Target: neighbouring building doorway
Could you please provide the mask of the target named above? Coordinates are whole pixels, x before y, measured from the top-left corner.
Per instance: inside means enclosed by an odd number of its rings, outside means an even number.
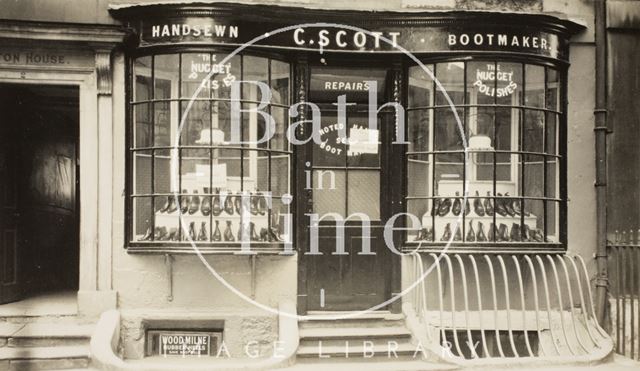
[[[79,217],[78,190],[79,88],[72,86],[49,86],[26,84],[0,84],[0,181],[0,303],[7,303],[39,296],[50,297],[56,294],[67,295],[78,290],[79,272]]]

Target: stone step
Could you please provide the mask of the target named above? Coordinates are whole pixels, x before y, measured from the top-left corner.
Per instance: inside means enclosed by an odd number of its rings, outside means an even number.
[[[74,369],[80,369],[88,367],[90,360],[90,354],[89,345],[84,346],[67,346],[45,347],[36,347],[20,348],[6,347],[0,348],[0,366],[6,370],[51,370]]]
[[[4,323],[0,324],[0,344],[12,347],[44,347],[59,346],[88,345],[92,333],[95,325],[61,324],[42,323],[36,322],[37,323],[19,324]]]
[[[299,321],[299,329],[322,328],[370,328],[393,327],[401,327],[405,325],[404,318],[402,314],[376,314],[375,313],[355,317],[343,318],[336,318],[338,315],[326,315],[328,314],[310,316]]]
[[[298,347],[297,356],[303,358],[319,358],[327,356],[333,358],[361,358],[366,359],[371,357],[364,357],[367,355],[375,356],[384,358],[395,359],[395,356],[404,356],[408,355],[412,356],[416,351],[417,346],[413,345],[408,341],[395,341],[393,340],[381,342],[373,342],[373,347],[369,343],[359,342],[352,344],[346,345],[344,341],[331,340],[327,342],[323,341],[318,341],[312,344],[302,344]]]
[[[386,327],[352,327],[354,328],[344,327],[340,328],[334,327],[313,327],[300,329],[299,335],[302,340],[315,340],[332,339],[336,340],[343,339],[362,339],[397,338],[406,338],[411,336],[411,332],[403,326],[390,326]]]

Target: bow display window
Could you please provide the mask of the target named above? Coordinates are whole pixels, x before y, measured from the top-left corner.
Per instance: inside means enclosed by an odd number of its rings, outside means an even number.
[[[419,66],[409,68],[408,110],[407,193],[406,198],[407,212],[416,216],[421,226],[406,234],[408,243],[444,244],[451,241],[457,244],[561,244],[561,213],[564,203],[560,193],[561,181],[559,174],[563,154],[559,145],[560,123],[564,113],[561,104],[561,84],[559,71],[549,66],[491,60],[474,60],[430,64],[426,66],[435,76],[438,84]]]
[[[260,245],[280,244],[291,240],[292,236],[285,220],[290,211],[287,199],[290,192],[291,149],[284,133],[287,127],[291,80],[289,64],[275,59],[239,54],[228,59],[225,52],[208,51],[193,53],[159,54],[136,57],[132,61],[130,88],[129,167],[131,173],[128,186],[129,244],[140,246],[190,246],[192,241],[201,246],[224,249],[245,242]],[[240,100],[233,102],[231,93],[233,81],[260,81],[268,86],[271,94],[269,104],[262,109],[275,119],[275,132],[270,132],[263,116],[256,112],[261,102],[263,92],[256,83],[240,83]],[[238,133],[240,141],[231,140],[233,135],[231,110],[234,103],[241,108]]]

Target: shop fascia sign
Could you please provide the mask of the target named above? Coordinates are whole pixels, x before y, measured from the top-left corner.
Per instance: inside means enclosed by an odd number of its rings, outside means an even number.
[[[391,52],[401,52],[395,46],[401,46],[411,52],[482,51],[506,51],[540,55],[555,58],[565,58],[566,41],[557,34],[514,25],[506,26],[483,25],[482,29],[475,25],[454,24],[445,26],[408,26],[386,25],[382,23],[375,27],[367,27],[368,32],[330,27],[300,27],[282,33],[278,33],[258,41],[255,46],[291,49],[364,52],[368,51]],[[246,20],[222,19],[199,17],[189,17],[149,21],[143,20],[139,30],[141,45],[169,44],[174,43],[196,43],[241,45],[268,32],[291,26],[282,22],[254,22]]]

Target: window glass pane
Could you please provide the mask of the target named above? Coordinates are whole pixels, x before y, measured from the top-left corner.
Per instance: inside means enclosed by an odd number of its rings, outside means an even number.
[[[230,58],[228,54],[224,53],[212,53],[214,75],[213,73],[210,84],[211,88],[211,97],[218,99],[231,99],[231,88],[234,81],[242,80],[241,75],[241,55],[236,55]]]
[[[210,156],[210,149],[181,149],[181,156],[180,170],[181,178],[181,187],[183,193],[195,194],[196,193],[200,194],[205,193],[204,187],[210,188],[209,187],[211,173]]]
[[[435,99],[436,105],[449,105],[447,94],[455,106],[456,105],[464,103],[464,62],[451,62],[447,63],[439,63],[435,65],[436,77],[442,86],[442,88],[436,85],[436,94]]]
[[[336,213],[346,218],[345,202],[346,176],[345,171],[339,170],[313,170],[313,196],[314,200],[313,205],[314,213],[317,213],[320,217],[324,214],[329,213]]]
[[[524,195],[534,197],[543,197],[544,195],[544,156],[527,156],[524,165]]]
[[[245,186],[245,190],[255,191],[253,190],[262,191],[269,191],[269,176],[268,172],[269,168],[269,159],[268,152],[264,151],[252,151],[245,151],[245,160],[248,160],[248,168],[244,168],[245,176],[252,186],[249,187]]]
[[[170,54],[168,55],[158,55],[154,57],[154,62],[155,94],[155,99],[164,99],[177,98],[179,89],[178,84],[178,76],[179,56],[176,54]]]
[[[380,173],[376,170],[350,170],[348,172],[348,214],[358,213],[362,213],[366,215],[372,220],[376,220],[380,219]]]
[[[408,196],[413,197],[423,197],[430,196],[431,183],[430,180],[431,165],[429,161],[431,155],[423,154],[418,155],[409,155],[407,159],[408,163],[407,168],[407,178]]]
[[[271,227],[273,230],[273,234],[268,235],[267,240],[272,241],[274,237],[274,234],[284,242],[291,242],[293,239],[293,219],[291,215],[291,209],[289,205],[285,205],[281,200],[275,199],[273,211],[271,217]]]
[[[412,199],[407,201],[407,212],[410,214],[415,216],[420,222],[420,229],[407,231],[407,241],[433,241],[433,232],[426,236],[421,229],[432,229],[433,219],[430,213],[431,200],[425,199]],[[408,223],[412,222],[407,218],[405,218],[405,227],[413,227]]]
[[[544,201],[538,200],[524,200],[525,210],[525,224],[527,224],[529,235],[529,242],[544,242]]]
[[[133,85],[134,93],[134,101],[144,101],[152,99],[152,85],[151,81],[152,71],[152,57],[142,57],[136,59],[134,63],[134,81]]]
[[[432,110],[416,110],[408,112],[408,129],[407,138],[409,142],[408,152],[429,151],[430,147],[429,143],[430,141],[430,135],[429,135]]]
[[[409,87],[408,104],[409,108],[414,107],[420,107],[431,106],[432,94],[434,82],[425,70],[420,66],[414,66],[409,68]],[[433,65],[425,65],[425,67],[433,71]]]
[[[192,98],[202,83],[207,77],[211,70],[211,55],[208,53],[183,53],[181,61],[181,79],[182,83],[181,92],[181,96],[187,98]],[[210,94],[209,88],[209,84],[206,83],[194,98],[209,98]]]
[[[558,183],[558,159],[553,157],[547,157],[546,179],[547,185],[546,193],[546,197],[554,198],[558,197],[558,189],[557,191]]]
[[[441,154],[439,155],[435,155],[435,186],[436,188],[434,194],[440,196],[454,197],[457,191],[461,196],[463,193],[463,174],[464,154]]]
[[[289,187],[290,181],[289,182],[290,168],[290,160],[289,155],[277,154],[272,154],[271,165],[271,185],[272,193],[276,196],[281,196],[285,194],[290,193]]]
[[[546,107],[553,110],[558,110],[560,106],[559,104],[560,92],[559,76],[556,70],[547,67],[547,88],[546,103]]]
[[[290,69],[289,64],[271,59],[271,77],[272,99],[272,103],[285,105],[289,104],[290,76]]]
[[[501,151],[513,151],[517,146],[517,131],[519,120],[519,109],[496,108],[496,124],[495,149]],[[518,156],[507,153],[496,153],[496,181],[513,181],[517,157]]]
[[[541,66],[531,65],[526,65],[525,72],[525,81],[526,85],[525,100],[525,106],[541,107],[545,107],[544,100],[545,96],[545,92],[544,88],[545,84],[545,68]]]
[[[167,193],[174,192],[178,189],[177,185],[172,186],[171,167],[171,150],[167,149],[161,149],[159,150],[155,150],[154,163],[154,191],[157,193]]]
[[[137,151],[133,153],[134,169],[134,185],[133,189],[135,194],[149,194],[152,192],[151,185],[152,176],[151,171],[151,162],[152,160],[151,151]]]
[[[270,148],[274,150],[289,150],[289,141],[286,136],[286,130],[288,129],[289,123],[288,109],[274,106],[271,106],[271,114],[274,119],[276,124],[276,128],[274,133],[270,142]]]
[[[222,191],[224,190],[235,193],[241,190],[241,184],[240,179],[241,169],[240,164],[241,152],[240,150],[218,149],[213,149],[213,160],[212,173],[213,183],[212,188],[218,188]]]
[[[521,105],[522,89],[522,64],[516,63],[512,63],[498,62],[496,65],[496,72],[492,77],[496,80],[496,103],[502,105]]]
[[[339,130],[345,130],[346,134],[346,124],[337,122],[337,115],[329,112],[323,112],[321,120],[321,125],[322,133],[321,138],[322,142],[321,144],[313,143],[313,160],[315,166],[346,166],[346,158],[347,154],[346,147],[339,135]]]
[[[462,150],[463,146],[462,135],[463,135],[461,123],[456,118],[455,114],[449,108],[434,109],[434,144],[435,150]],[[463,116],[462,110],[458,110],[458,116],[461,120]]]
[[[558,115],[554,113],[546,113],[546,152],[550,154],[558,154],[557,144],[558,130]]]
[[[152,128],[152,103],[141,103],[133,106],[133,113],[135,122],[134,137],[134,143],[136,148],[145,147],[150,147],[152,144],[151,138]]]
[[[545,124],[544,117],[544,112],[540,111],[524,110],[524,131],[522,140],[523,142],[523,150],[529,152],[535,152],[539,153],[544,152],[544,128]]]
[[[170,146],[172,143],[172,136],[173,132],[177,131],[177,124],[178,120],[177,117],[177,102],[166,102],[157,102],[153,103],[154,111],[154,130],[155,146]],[[172,129],[172,124],[173,122],[176,129]]]
[[[152,214],[153,216],[152,198],[148,197],[135,197],[133,200],[133,221],[134,225],[132,230],[133,234],[133,239],[136,241],[144,241],[153,239],[154,232],[152,229]]]
[[[469,93],[469,104],[495,104],[495,74],[496,64],[492,61],[487,61],[485,62],[467,62],[467,89]]]
[[[230,116],[231,104],[230,102],[220,101],[215,101],[211,103],[211,117],[212,131],[211,136],[213,145],[235,145],[231,143],[231,125],[232,125]]]
[[[548,242],[559,242],[559,237],[558,233],[559,229],[559,212],[560,202],[553,202],[549,201],[551,202],[547,202],[547,225],[546,223],[547,231],[547,238],[546,236]]]
[[[242,98],[253,101],[260,101],[267,98],[266,97],[262,98],[260,87],[253,82],[260,82],[269,85],[268,76],[268,59],[259,57],[247,56],[243,57],[242,73],[243,81],[249,81],[252,83],[245,83],[242,87]]]
[[[242,138],[243,146],[254,148],[267,148],[268,144],[266,139],[268,139],[265,135],[266,125],[263,116],[257,112],[258,104],[252,103],[244,103],[241,108],[246,112],[242,112]]]
[[[180,138],[180,143],[183,145],[194,145],[201,146],[208,145],[211,141],[211,122],[210,103],[207,101],[194,101],[191,105],[187,102],[182,102],[182,115],[185,119],[182,128],[178,127]],[[188,106],[190,108],[187,112]]]
[[[347,163],[349,167],[378,167],[380,155],[380,133],[379,129],[369,129],[368,122],[368,117],[358,114],[353,113],[348,116],[348,122],[347,135],[350,142],[347,147]],[[377,119],[377,128],[381,128],[381,120]]]
[[[181,235],[179,217],[180,213],[179,208],[180,206],[179,199],[172,195],[168,196],[158,196],[154,197],[154,211],[153,215],[149,214],[149,218],[154,218],[154,240],[159,241],[179,241]]]

